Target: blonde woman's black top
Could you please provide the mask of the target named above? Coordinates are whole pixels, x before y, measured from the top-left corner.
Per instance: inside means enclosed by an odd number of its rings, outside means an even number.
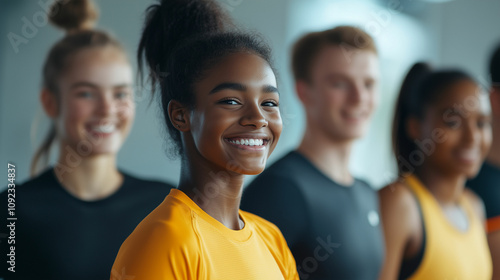
[[[73,196],[63,188],[57,179],[52,168],[35,178],[15,187],[15,216],[10,216],[8,210],[8,194],[6,190],[0,194],[1,207],[0,212],[1,226],[0,231],[1,265],[0,278],[11,279],[89,280],[109,279],[113,262],[122,243],[134,229],[153,209],[160,204],[169,192],[172,187],[164,183],[139,179],[122,172],[124,178],[122,186],[114,193],[106,198],[94,201],[84,201]],[[9,244],[7,236],[15,234],[15,244]],[[15,221],[15,228],[12,232],[11,227],[6,226]],[[15,220],[6,220],[12,217],[18,218]],[[15,257],[7,256],[13,252]]]

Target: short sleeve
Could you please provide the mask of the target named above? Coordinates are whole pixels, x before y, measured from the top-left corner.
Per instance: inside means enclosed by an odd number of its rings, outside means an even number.
[[[161,223],[157,223],[147,228],[142,228],[133,232],[131,236],[122,244],[112,269],[111,274],[111,280],[120,280],[124,279],[145,280],[155,279],[159,280],[168,279],[198,279],[197,271],[195,270],[199,263],[199,258],[195,252],[197,252],[189,242],[190,237],[181,231],[175,229],[175,227],[166,225]]]
[[[286,243],[285,243],[283,247],[284,248],[283,253],[283,258],[285,266],[284,265],[286,272],[286,278],[284,279],[291,280],[289,279],[295,280],[299,280],[296,263],[294,258],[289,248]],[[286,241],[280,232],[281,239],[284,243]]]

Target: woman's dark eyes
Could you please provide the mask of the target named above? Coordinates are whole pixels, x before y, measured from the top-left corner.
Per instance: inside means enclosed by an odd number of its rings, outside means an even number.
[[[461,121],[449,121],[444,123],[451,128],[455,129],[460,127],[461,123]],[[478,128],[483,128],[491,124],[490,123],[488,120],[478,120],[476,125],[477,125]]]
[[[277,102],[273,101],[265,101],[267,102],[263,102],[262,105],[272,107],[277,107],[280,105]]]
[[[77,94],[78,97],[85,98],[90,98],[94,97],[94,93],[90,91],[82,91]],[[128,93],[126,92],[118,92],[113,94],[116,99],[123,99],[127,97],[128,95]]]
[[[219,104],[228,105],[240,105],[242,104],[238,101],[233,99],[225,99],[227,100],[222,100],[218,102]],[[269,107],[277,107],[279,106],[278,102],[274,101],[266,101],[261,104],[261,105]]]
[[[445,125],[453,129],[455,129],[459,127],[461,123],[460,121],[449,121],[445,122]]]
[[[127,97],[128,95],[128,93],[126,92],[122,92],[124,91],[115,93],[115,97],[119,99],[123,99]]]
[[[490,125],[490,121],[488,120],[478,120],[477,125],[479,128],[483,128],[488,126]]]
[[[240,104],[239,102],[233,99],[225,99],[227,100],[222,100],[218,102],[219,104],[230,105],[236,105]]]

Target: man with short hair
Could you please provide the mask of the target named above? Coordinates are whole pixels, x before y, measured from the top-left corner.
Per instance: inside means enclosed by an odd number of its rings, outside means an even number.
[[[242,209],[259,215],[276,224],[282,232],[295,258],[301,279],[377,279],[383,262],[384,254],[383,236],[379,218],[378,195],[366,182],[353,177],[348,169],[348,165],[353,143],[365,134],[371,116],[377,104],[378,56],[373,39],[361,29],[349,26],[341,26],[332,29],[307,34],[297,41],[293,48],[292,63],[296,92],[305,109],[307,124],[305,133],[299,147],[274,163],[253,181],[244,192],[242,199]]]

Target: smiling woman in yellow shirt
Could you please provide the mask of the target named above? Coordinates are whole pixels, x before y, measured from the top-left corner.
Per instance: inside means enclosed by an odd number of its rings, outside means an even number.
[[[121,267],[117,275],[140,275],[140,279],[290,279],[283,276],[296,274],[293,257],[289,253],[287,245],[280,232],[276,226],[259,217],[244,211],[240,211],[240,217],[246,225],[240,230],[233,230],[228,228],[202,210],[199,206],[181,191],[173,189],[162,204],[155,210],[140,224],[123,245],[119,255],[115,262],[115,267]]]
[[[164,279],[176,279],[259,280],[298,279],[295,262],[283,236],[276,226],[259,217],[239,209],[244,177],[261,173],[281,134],[282,122],[279,110],[279,96],[269,48],[258,36],[228,30],[234,26],[214,0],[164,0],[147,10],[146,23],[138,49],[139,66],[144,56],[154,85],[161,88],[161,103],[169,135],[181,160],[181,171],[179,184],[152,213],[145,218],[122,245],[111,270],[111,279],[157,280]]]

